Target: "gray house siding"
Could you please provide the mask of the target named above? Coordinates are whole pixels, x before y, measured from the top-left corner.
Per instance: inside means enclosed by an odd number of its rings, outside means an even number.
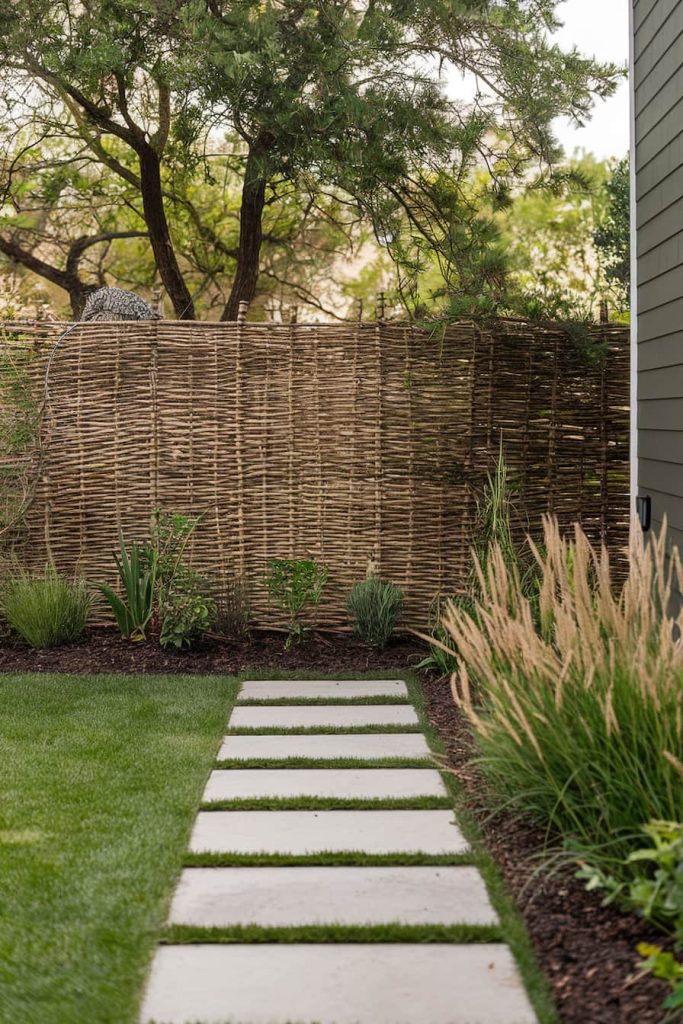
[[[633,7],[632,97],[633,101],[633,146],[635,157],[636,232],[637,386],[638,402],[637,419],[638,493],[651,497],[653,526],[657,528],[667,516],[672,542],[683,546],[683,0],[635,0]]]

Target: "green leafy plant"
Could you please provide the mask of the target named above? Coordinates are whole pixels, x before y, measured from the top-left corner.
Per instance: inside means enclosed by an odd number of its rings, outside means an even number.
[[[150,562],[154,561],[156,565],[156,583],[162,589],[171,587],[176,573],[182,562],[189,541],[202,520],[203,516],[192,517],[178,513],[168,513],[157,507],[153,513],[149,540],[144,547],[145,559]]]
[[[375,647],[384,647],[394,630],[403,608],[404,596],[402,591],[392,583],[371,576],[366,579],[353,585],[347,600],[347,606],[352,622],[354,632],[366,643]]]
[[[655,944],[641,943],[637,948],[643,959],[640,966],[642,970],[668,983],[671,989],[671,994],[663,1001],[663,1008],[674,1011],[669,1020],[679,1020],[683,1015],[683,963],[672,952],[664,950]]]
[[[605,904],[617,901],[626,907],[639,913],[646,919],[672,935],[677,949],[683,948],[683,823],[654,820],[642,828],[649,840],[648,845],[634,850],[627,858],[618,878],[593,865],[583,864],[577,876],[587,882],[586,888],[606,890]],[[641,969],[669,983],[672,990],[663,1007],[675,1011],[677,1016],[683,1012],[683,963],[670,951],[664,950],[655,944],[641,943],[637,949],[643,958]],[[634,869],[636,876],[625,882],[621,876]]]
[[[84,581],[70,579],[60,574],[50,564],[40,576],[18,569],[4,582],[0,591],[0,610],[11,628],[33,648],[46,648],[77,641],[85,629],[92,602]]]
[[[97,587],[109,603],[123,637],[135,640],[144,640],[146,636],[145,632],[155,611],[155,603],[157,572],[157,557],[146,547],[133,542],[128,553],[122,533],[120,535],[120,552],[113,554],[125,597],[120,597],[112,588],[105,584],[97,584]]]
[[[313,560],[295,559],[269,559],[267,565],[267,588],[273,602],[289,615],[289,630],[285,646],[288,650],[294,641],[301,642],[311,630],[301,621],[304,611],[318,606],[328,575],[326,567],[320,566]]]
[[[123,636],[144,641],[149,627],[158,629],[160,645],[185,648],[203,636],[210,627],[216,614],[216,603],[210,595],[207,580],[182,562],[188,542],[202,518],[168,513],[155,509],[149,540],[143,544],[132,544],[128,554],[122,535],[120,555],[114,555],[125,595],[123,599],[111,588],[102,584],[98,587],[110,603]]]
[[[178,649],[189,647],[204,636],[213,624],[216,614],[216,603],[208,592],[208,585],[206,579],[198,573],[181,564],[176,567],[171,586],[165,590],[159,609],[159,614],[161,626],[159,640],[162,647],[174,647]]]
[[[683,766],[678,759],[683,745],[683,717],[679,711],[683,679],[683,648],[679,640],[683,613],[671,614],[674,580],[681,577],[678,552],[667,558],[665,530],[646,545],[638,528],[632,534],[628,577],[619,590],[613,587],[607,550],[595,551],[578,525],[572,538],[564,538],[555,519],[544,520],[544,548],[529,544],[538,567],[537,598],[526,595],[518,567],[508,565],[502,548],[495,544],[486,565],[476,564],[482,594],[475,617],[450,604],[442,619],[458,655],[458,677],[453,694],[472,722],[481,766],[493,792],[562,837],[589,864],[621,869],[626,880],[635,872],[629,858],[644,820],[683,820]]]
[[[145,548],[144,558],[148,564],[156,566],[155,595],[159,625],[159,641],[162,647],[187,648],[204,636],[211,627],[216,614],[216,603],[210,595],[208,582],[204,576],[187,566],[183,560],[190,540],[204,516],[193,517],[178,513],[167,513],[157,508],[154,512],[150,539]]]

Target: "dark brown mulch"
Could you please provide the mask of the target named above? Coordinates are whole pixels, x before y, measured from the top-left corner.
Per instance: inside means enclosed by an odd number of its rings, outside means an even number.
[[[114,629],[93,629],[79,644],[37,651],[18,644],[0,646],[0,671],[43,671],[79,674],[119,672],[123,673],[192,674],[235,674],[251,668],[314,671],[322,673],[365,672],[381,669],[403,668],[424,658],[424,646],[408,636],[398,636],[383,651],[374,651],[346,635],[315,635],[306,642],[284,651],[284,633],[255,632],[250,640],[209,640],[189,651],[164,650],[154,641],[139,643],[123,640]]]
[[[587,892],[570,867],[530,878],[539,868],[538,856],[544,845],[544,835],[508,812],[498,812],[493,816],[482,795],[482,787],[472,760],[473,752],[469,724],[453,702],[448,681],[428,679],[423,682],[428,716],[442,737],[448,753],[448,760],[464,789],[468,807],[478,821],[485,842],[525,920],[541,967],[550,981],[562,1024],[659,1024],[666,1014],[660,1008],[668,990],[664,983],[637,973],[637,943],[645,941],[667,946],[660,935],[635,915],[623,913],[613,907],[602,907],[600,895]]]

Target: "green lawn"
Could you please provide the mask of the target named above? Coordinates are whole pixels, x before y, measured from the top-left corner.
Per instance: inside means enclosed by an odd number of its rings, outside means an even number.
[[[14,675],[0,677],[0,1023],[8,1024],[129,1024],[136,1019],[140,988],[165,917],[167,903],[184,856],[192,823],[225,726],[237,683],[221,678]]]

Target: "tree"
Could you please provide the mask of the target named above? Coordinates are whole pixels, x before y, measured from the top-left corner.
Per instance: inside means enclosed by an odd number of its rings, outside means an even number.
[[[609,179],[605,185],[607,206],[601,221],[593,236],[595,246],[602,255],[605,265],[605,273],[608,280],[614,283],[624,305],[628,305],[630,281],[630,165],[629,158],[625,157],[616,164]]]
[[[21,266],[67,291],[74,317],[79,317],[89,293],[105,283],[105,272],[110,261],[112,244],[120,240],[147,237],[144,221],[128,208],[131,198],[120,188],[112,190],[92,162],[84,158],[74,159],[64,147],[35,142],[30,151],[30,160],[14,162],[12,152],[7,153],[0,177],[3,186],[4,200],[0,206],[0,251],[11,263]],[[87,265],[89,281],[83,275],[83,264]]]
[[[609,294],[610,288],[600,256],[593,243],[594,231],[604,213],[606,203],[605,187],[610,171],[609,162],[596,160],[590,153],[572,158],[560,168],[552,187],[526,191],[516,196],[500,222],[510,266],[510,285],[508,301],[511,311],[535,318],[593,320],[597,314],[599,302]]]
[[[473,166],[486,168],[493,202],[501,201],[513,181],[535,169],[543,175],[559,158],[550,123],[557,115],[585,118],[595,97],[611,93],[619,70],[563,51],[548,41],[547,30],[554,25],[555,0],[271,0],[256,4],[242,0],[113,0],[25,0],[0,11],[0,89],[15,148],[30,147],[39,139],[60,139],[73,159],[88,157],[133,191],[160,277],[178,318],[192,318],[196,312],[174,224],[186,220],[200,244],[232,262],[232,283],[222,316],[234,320],[241,301],[252,301],[263,265],[262,248],[267,239],[269,213],[296,195],[300,213],[298,230],[311,209],[330,203],[344,212],[340,230],[364,217],[395,258],[408,270],[426,248],[437,252],[446,269],[455,267],[472,242],[469,227],[477,222],[460,185]],[[222,157],[240,188],[236,222],[214,225],[193,202],[191,184],[198,174],[215,183],[213,150],[219,137],[228,140]],[[475,83],[474,97],[467,105],[449,102],[440,75],[447,68],[467,73]]]
[[[610,206],[608,188],[614,173],[614,161],[599,161],[591,154],[583,153],[557,166],[551,180],[512,191],[498,207],[486,202],[486,181],[479,172],[470,182],[471,202],[480,226],[469,231],[473,240],[469,263],[464,266],[470,280],[462,278],[457,289],[447,282],[436,259],[426,263],[419,280],[420,306],[425,315],[438,304],[448,318],[474,314],[523,316],[534,319],[595,320],[600,300],[609,299],[612,306],[622,311],[623,292],[616,290],[602,251],[595,243],[598,226],[605,222]]]

